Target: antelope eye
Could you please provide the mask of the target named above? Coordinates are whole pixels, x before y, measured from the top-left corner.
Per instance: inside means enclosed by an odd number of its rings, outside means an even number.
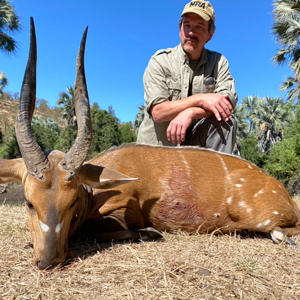
[[[33,205],[32,204],[29,200],[25,199],[25,203],[30,210],[35,210]]]

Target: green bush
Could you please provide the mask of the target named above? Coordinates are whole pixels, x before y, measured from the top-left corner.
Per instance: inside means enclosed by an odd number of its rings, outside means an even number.
[[[266,154],[262,153],[259,147],[258,148],[258,143],[257,138],[256,138],[252,135],[247,138],[243,140],[242,141],[241,146],[242,144],[241,150],[242,148],[241,157],[253,163],[259,167],[262,169],[266,161]]]
[[[77,132],[72,125],[68,125],[61,133],[61,134],[55,144],[54,149],[60,150],[66,153],[69,151],[74,142],[76,138]]]
[[[127,143],[136,142],[137,137],[135,131],[131,122],[129,122],[125,123],[119,124],[119,129],[121,133],[121,139],[122,143]]]
[[[21,155],[17,141],[14,127],[11,127],[7,136],[7,137],[4,142],[0,149],[0,158],[7,159],[12,159],[17,157],[21,157]]]
[[[299,134],[296,136],[288,138],[284,138],[281,142],[274,145],[271,149],[264,168],[270,175],[278,179],[285,185],[288,190],[290,194],[295,194],[300,192],[300,154],[299,156],[300,151],[299,144],[300,136]]]

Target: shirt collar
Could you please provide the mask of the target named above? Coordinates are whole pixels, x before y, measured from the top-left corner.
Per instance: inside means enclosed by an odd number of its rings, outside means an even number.
[[[187,55],[183,49],[181,44],[179,44],[179,53],[182,64],[183,66],[185,63],[189,63],[189,59]],[[199,64],[197,65],[202,65],[206,63],[207,61],[207,52],[206,48],[203,48],[203,50],[201,54]]]

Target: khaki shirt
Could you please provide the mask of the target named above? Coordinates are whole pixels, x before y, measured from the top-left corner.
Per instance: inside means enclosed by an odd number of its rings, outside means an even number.
[[[166,131],[170,122],[157,123],[153,121],[151,114],[151,107],[165,101],[174,101],[188,97],[190,73],[189,60],[181,45],[176,47],[158,51],[151,58],[144,74],[144,95],[146,103],[146,110],[144,119],[138,131],[137,143],[156,145],[166,145],[173,146],[172,142],[167,140]],[[231,76],[227,59],[219,53],[203,49],[200,59],[196,67],[192,84],[192,94],[204,93],[209,92],[204,84],[204,80],[209,77],[214,77],[215,83],[214,92],[220,94],[228,94],[234,108],[237,103],[237,96],[235,90],[234,80]]]

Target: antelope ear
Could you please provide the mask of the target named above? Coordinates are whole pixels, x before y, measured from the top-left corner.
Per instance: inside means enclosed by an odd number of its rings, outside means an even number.
[[[139,178],[132,178],[114,170],[104,167],[92,165],[93,164],[84,164],[81,168],[79,174],[80,179],[81,183],[87,184],[93,188],[106,189],[114,188],[118,186],[138,179]]]
[[[17,158],[19,159],[4,160],[6,159],[0,160],[0,184],[4,184],[10,182],[18,181],[22,182],[22,178],[24,174],[24,172],[28,172],[22,158]]]

